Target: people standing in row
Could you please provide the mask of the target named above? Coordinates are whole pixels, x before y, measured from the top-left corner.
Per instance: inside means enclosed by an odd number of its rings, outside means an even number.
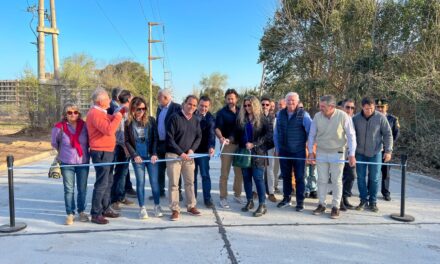
[[[114,152],[114,161],[120,164],[115,164],[114,168],[113,177],[113,184],[111,192],[111,197],[112,209],[118,211],[121,209],[120,204],[130,205],[134,205],[134,202],[126,198],[126,190],[125,186],[126,182],[126,178],[129,177],[129,164],[128,162],[130,157],[125,145],[124,130],[124,126],[127,119],[127,113],[125,113],[119,126],[116,132],[116,146]],[[113,111],[113,113],[118,112],[122,108],[128,109],[131,100],[133,96],[130,91],[126,90],[122,90],[118,96],[119,107]]]
[[[274,163],[275,159],[271,158],[268,161],[268,166],[265,167],[265,171],[266,179],[267,186],[268,200],[275,203],[277,200],[275,196],[275,183],[278,179],[274,174]],[[275,113],[271,109],[272,100],[268,97],[263,97],[261,100],[261,106],[263,114],[266,120],[270,127],[271,133],[269,134],[273,135],[273,128],[275,120]],[[275,148],[273,147],[269,149],[268,148],[267,152],[269,156],[274,156],[275,152]],[[272,141],[273,143],[273,138]]]
[[[76,204],[80,222],[89,222],[89,217],[85,211],[87,203],[86,201],[87,187],[87,183],[89,171],[89,144],[87,130],[85,123],[82,119],[78,106],[72,103],[67,103],[63,109],[63,113],[62,120],[54,125],[51,135],[51,146],[58,151],[58,160],[61,165],[79,165],[84,164],[84,166],[66,167],[61,167],[61,173],[63,180],[65,206],[67,215],[65,222],[66,225],[72,225],[74,221],[75,209],[76,211]],[[75,189],[75,181],[76,179],[77,201],[75,206],[75,199],[74,195]]]
[[[209,154],[209,156],[202,157],[195,159],[194,184],[195,196],[197,199],[197,175],[199,171],[201,176],[202,182],[202,187],[203,197],[204,203],[207,208],[213,208],[214,206],[211,196],[211,188],[210,167],[209,163],[210,159],[214,154],[215,146],[215,119],[213,115],[209,112],[211,105],[211,99],[207,96],[202,96],[199,101],[197,110],[195,115],[199,120],[202,133],[202,137],[201,142],[199,146],[196,151],[196,153],[200,153]]]
[[[90,147],[90,153],[92,160],[95,165],[96,179],[93,192],[91,213],[92,217],[92,222],[99,224],[108,224],[106,217],[113,218],[119,217],[119,214],[113,211],[110,206],[110,195],[113,182],[112,165],[101,165],[101,163],[111,163],[114,159],[114,150],[116,143],[116,138],[115,134],[125,112],[125,107],[113,115],[106,114],[110,104],[110,99],[107,92],[101,88],[97,88],[91,97],[94,104],[88,113],[86,122]]]
[[[352,120],[344,111],[336,108],[336,101],[334,96],[331,95],[321,96],[319,104],[320,111],[314,117],[312,122],[308,139],[309,162],[316,163],[318,174],[318,188],[319,204],[312,214],[319,215],[326,211],[326,204],[327,186],[330,178],[333,199],[332,203],[331,218],[335,219],[339,217],[339,208],[342,196],[342,176],[344,165],[346,144],[348,147],[348,158],[350,167],[354,167],[356,163],[355,155],[356,147],[356,136]],[[316,157],[313,151],[315,141],[317,145]]]
[[[267,119],[264,115],[259,101],[255,96],[251,96],[244,99],[240,110],[234,135],[235,139],[238,144],[239,148],[244,148],[249,150],[252,155],[267,156],[267,150],[273,148],[272,129]],[[257,157],[251,157],[251,167],[242,169],[244,187],[246,195],[247,203],[242,209],[242,211],[246,212],[254,208],[252,186],[252,179],[255,183],[258,196],[259,206],[253,215],[257,217],[264,215],[267,211],[265,202],[266,198],[266,193],[264,179],[264,171],[267,161],[265,158]]]
[[[220,142],[223,147],[222,153],[233,153],[238,149],[237,141],[234,137],[234,131],[236,124],[237,116],[240,110],[241,109],[237,106],[238,98],[238,93],[233,89],[228,89],[225,93],[225,97],[226,105],[216,113],[216,124],[215,133]],[[233,156],[229,155],[221,155],[221,173],[219,182],[220,196],[220,207],[227,209],[230,207],[227,199],[228,193],[228,179],[232,163]],[[242,204],[241,196],[243,179],[242,173],[240,168],[234,166],[234,182],[233,184],[234,198],[238,203]]]
[[[357,145],[356,152],[356,160],[360,162],[370,162],[375,164],[364,164],[360,163],[356,165],[356,170],[358,178],[358,187],[360,194],[360,203],[355,209],[362,210],[368,207],[372,212],[378,212],[377,201],[377,195],[379,183],[379,176],[381,169],[381,163],[390,161],[393,148],[393,140],[390,126],[386,117],[377,111],[375,111],[375,101],[369,97],[362,98],[362,111],[353,117],[353,121],[356,132]],[[385,152],[382,158],[382,150]],[[368,176],[368,186],[367,183],[367,174]]]
[[[130,104],[128,119],[125,125],[125,144],[130,156],[131,156],[133,168],[136,176],[136,183],[138,203],[140,208],[139,213],[139,219],[148,219],[148,214],[145,205],[145,172],[147,169],[154,202],[154,215],[157,217],[162,217],[163,215],[162,209],[160,205],[160,191],[158,177],[158,163],[155,162],[158,160],[157,150],[158,136],[156,121],[153,117],[148,116],[149,111],[148,110],[146,101],[140,97],[134,97]]]
[[[158,137],[159,139],[157,147],[157,154],[159,159],[165,159],[167,141],[166,143],[166,128],[172,115],[181,111],[181,106],[178,104],[172,101],[171,91],[167,89],[161,89],[158,93],[157,100],[158,98],[158,105],[157,109],[156,116],[158,131]],[[160,197],[165,197],[165,181],[166,163],[162,162],[158,164],[158,174],[160,193]],[[179,195],[181,191],[180,185],[179,183]],[[155,197],[150,197],[151,200]]]
[[[291,92],[286,95],[287,108],[279,112],[274,133],[274,138],[277,154],[282,157],[290,157],[295,159],[280,159],[280,165],[283,178],[283,200],[277,205],[279,208],[291,206],[292,184],[292,171],[294,172],[296,183],[296,211],[304,211],[304,198],[305,186],[304,182],[305,162],[306,155],[305,150],[306,143],[312,121],[309,114],[302,108],[298,108],[298,104],[300,100],[298,93]]]
[[[198,217],[201,214],[196,207],[196,201],[194,191],[194,173],[195,167],[194,160],[191,156],[199,146],[202,138],[202,132],[200,126],[199,119],[193,115],[197,107],[198,99],[195,95],[188,95],[185,100],[181,111],[172,115],[166,127],[166,158],[171,159],[180,158],[180,160],[166,161],[167,173],[169,180],[169,194],[170,208],[172,211],[171,220],[176,222],[180,217],[179,195],[178,184],[181,173],[183,177],[186,198],[187,212]]]
[[[399,131],[400,127],[398,119],[393,115],[388,113],[388,101],[385,99],[376,99],[376,107],[379,112],[385,115],[391,128],[393,139],[393,146],[397,140],[399,136]],[[383,164],[381,170],[382,175],[381,188],[381,192],[385,201],[391,201],[390,184],[390,166]],[[384,158],[385,154],[383,150],[382,155]]]

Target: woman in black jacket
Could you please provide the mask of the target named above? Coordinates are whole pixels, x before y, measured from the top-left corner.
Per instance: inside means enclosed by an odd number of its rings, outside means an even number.
[[[153,195],[155,216],[159,217],[163,216],[162,210],[160,206],[160,195],[158,177],[157,150],[158,135],[156,122],[154,118],[148,115],[147,103],[142,97],[134,97],[130,103],[128,120],[125,125],[125,145],[133,161],[133,166],[136,178],[136,188],[140,208],[139,217],[141,219],[148,219],[148,214],[145,207],[145,169],[147,169],[150,183]],[[149,159],[151,161],[144,162]]]
[[[248,149],[252,155],[267,156],[267,150],[273,148],[272,129],[263,114],[260,102],[255,96],[245,97],[237,119],[237,124],[235,132],[235,138],[238,142],[241,149]],[[251,157],[251,168],[242,168],[244,187],[246,193],[247,203],[242,211],[246,212],[254,207],[253,201],[252,180],[253,179],[255,183],[258,195],[259,203],[259,208],[252,214],[257,217],[261,216],[267,212],[265,203],[266,195],[264,179],[264,169],[266,165],[267,159],[260,157]]]

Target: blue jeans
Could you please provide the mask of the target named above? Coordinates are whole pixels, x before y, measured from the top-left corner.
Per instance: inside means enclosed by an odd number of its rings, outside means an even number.
[[[315,191],[316,193],[317,189],[317,179],[316,175],[317,175],[316,165],[307,164],[306,166],[305,173],[305,193],[309,193]]]
[[[66,211],[67,214],[75,214],[75,208],[76,210],[74,195],[75,177],[76,175],[77,187],[77,197],[78,213],[84,212],[86,207],[87,181],[88,180],[89,166],[80,166],[76,167],[61,167],[61,173],[63,178],[64,192],[64,196]],[[67,165],[69,164],[61,163],[61,165]]]
[[[256,167],[254,166],[250,168],[242,168],[243,180],[244,187],[246,195],[247,200],[250,201],[253,199],[252,183],[252,179],[254,180],[258,194],[259,204],[265,204],[266,195],[264,177],[264,168],[262,167]]]
[[[145,163],[141,163],[139,164],[134,162],[132,163],[136,178],[136,188],[139,206],[141,207],[145,205],[145,168],[147,169],[149,177],[150,184],[152,191],[155,206],[160,204],[160,192],[158,176],[158,163],[154,164],[150,163],[151,162]],[[144,161],[150,158],[142,157]]]
[[[304,175],[305,169],[305,150],[295,153],[280,153],[280,157],[286,157],[299,158],[297,159],[280,159],[280,165],[281,171],[283,178],[283,194],[285,199],[291,200],[292,188],[292,169],[295,175],[296,187],[296,199],[297,205],[303,205],[304,201],[305,185]]]
[[[129,163],[125,163],[123,164],[115,164],[114,171],[113,176],[114,176],[112,189],[111,192],[111,203],[122,201],[124,200],[126,192],[125,183],[126,185],[126,178],[129,177]],[[115,149],[115,155],[114,162],[126,162],[129,160],[126,156],[124,149],[121,146],[117,145]]]
[[[357,163],[356,166],[356,171],[358,179],[358,187],[360,195],[360,200],[364,202],[376,203],[377,199],[377,195],[379,184],[379,180],[381,169],[381,165],[363,164]],[[356,160],[359,161],[381,163],[382,161],[382,153],[379,153],[372,157],[368,157],[360,154],[356,154]],[[368,187],[367,184],[367,167],[368,169]]]
[[[197,199],[197,176],[199,168],[200,168],[200,173],[202,180],[203,197],[205,202],[210,201],[211,199],[211,181],[209,172],[210,168],[209,163],[210,159],[209,155],[208,157],[203,157],[194,159],[195,163],[194,182],[194,186],[195,196]]]

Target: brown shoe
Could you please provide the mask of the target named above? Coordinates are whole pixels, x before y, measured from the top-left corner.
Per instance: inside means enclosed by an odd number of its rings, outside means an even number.
[[[134,205],[134,202],[128,199],[124,198],[125,199],[121,201],[121,203],[127,206],[131,206]]]
[[[172,214],[170,218],[171,221],[175,221],[179,220],[180,216],[180,215],[179,211],[175,210],[172,210]]]
[[[112,218],[116,218],[120,217],[120,214],[113,211],[113,210],[110,209],[105,212],[103,214],[104,217]]]
[[[201,214],[200,210],[199,212],[198,209],[195,207],[193,207],[189,209],[188,208],[187,212],[195,216],[200,216]]]
[[[278,202],[277,201],[277,200],[274,194],[269,194],[268,199],[270,201],[274,203]]]
[[[109,222],[104,216],[100,215],[98,216],[92,216],[91,222],[94,223],[104,225],[104,224],[108,224]]]
[[[335,219],[339,218],[339,209],[335,207],[333,207],[331,212],[331,216],[329,216],[333,219]]]
[[[111,204],[112,209],[116,211],[120,211],[121,210],[120,203],[121,202],[116,202]]]

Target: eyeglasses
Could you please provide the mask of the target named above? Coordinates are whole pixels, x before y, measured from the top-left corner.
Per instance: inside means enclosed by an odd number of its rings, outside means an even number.
[[[375,106],[378,108],[384,108],[384,106]]]
[[[252,107],[252,105],[250,104],[245,104],[244,106],[245,108]]]
[[[262,106],[270,106],[270,104],[266,104],[262,103]]]
[[[345,109],[349,110],[349,109],[353,110],[356,108],[353,106],[345,106]]]
[[[67,111],[67,113],[66,111],[67,115],[78,115],[79,113],[79,111]]]
[[[138,108],[137,107],[136,112],[145,112],[146,110],[145,106],[144,108]]]

